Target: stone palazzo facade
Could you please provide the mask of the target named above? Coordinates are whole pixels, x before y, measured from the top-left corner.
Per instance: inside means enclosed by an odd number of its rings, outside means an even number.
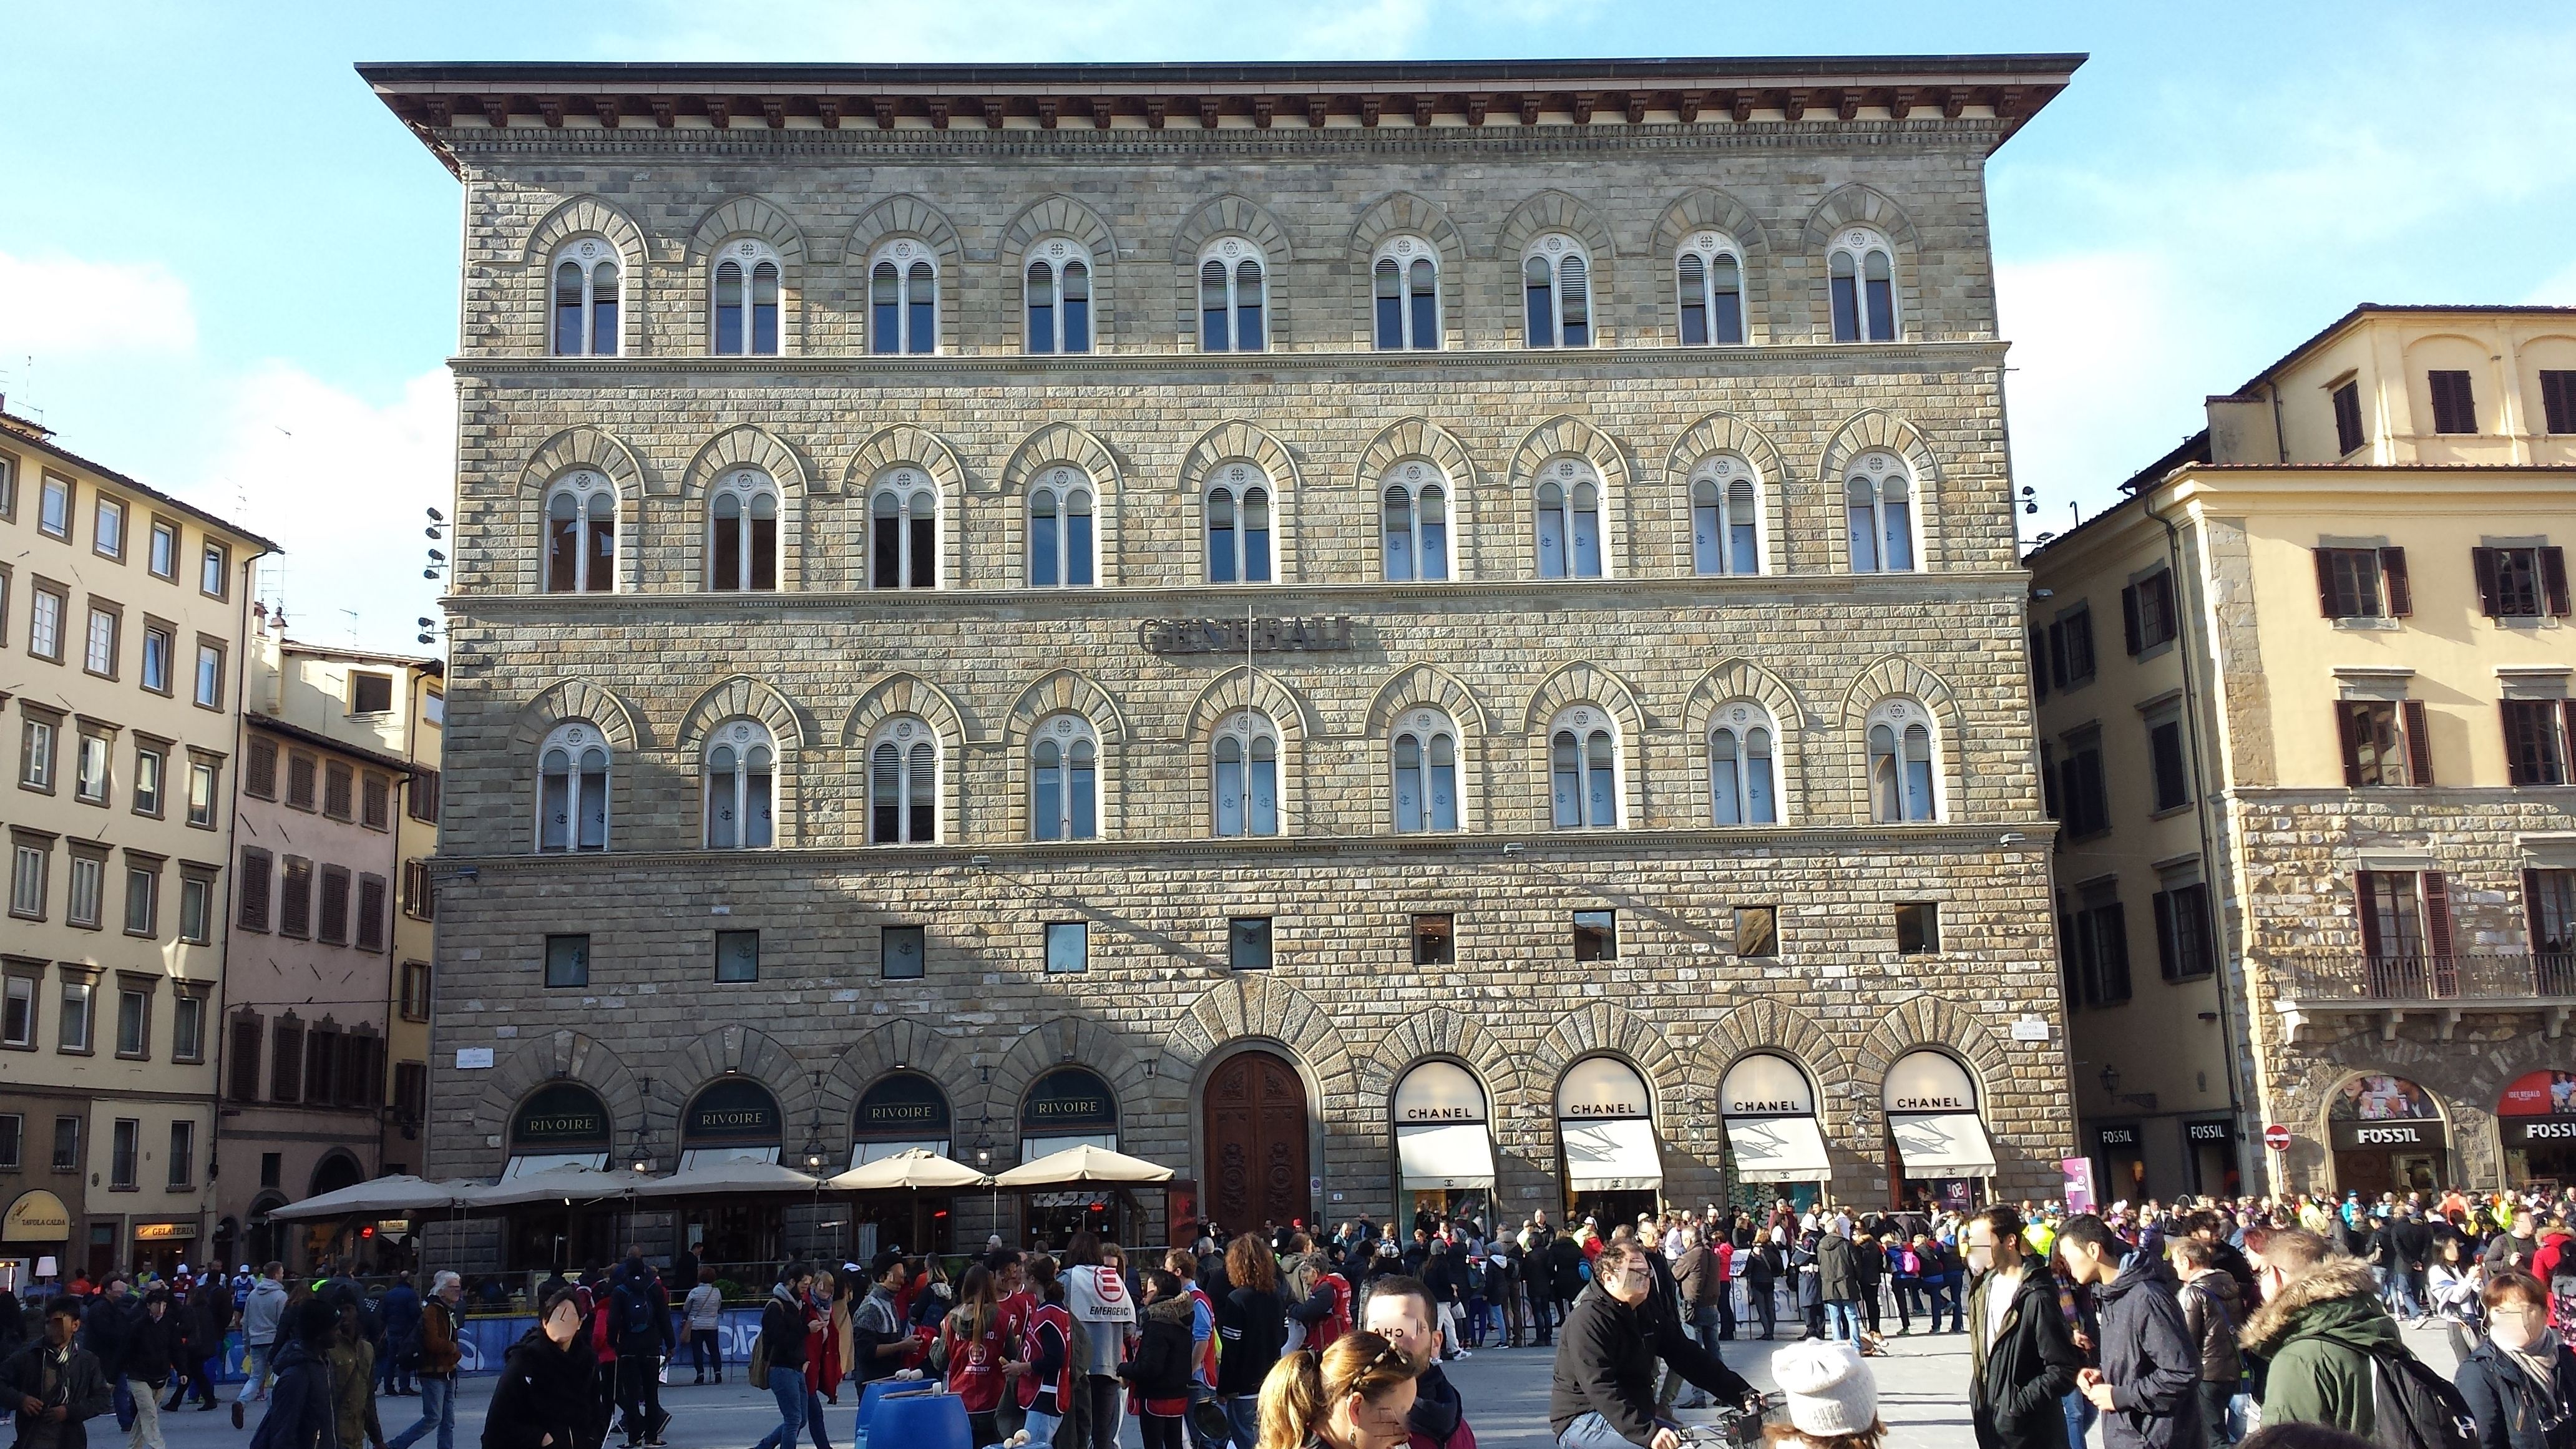
[[[1791,1189],[1873,1204],[1929,1194],[2049,1195],[2072,1140],[2000,377],[1982,161],[2072,73],[2074,56],[1997,59],[1187,67],[368,67],[367,80],[465,184],[458,476],[428,1172],[490,1176],[558,1157],[672,1168],[721,1149],[838,1169],[868,1156],[899,1095],[924,1141],[996,1170],[1078,1136],[1173,1168],[1112,1227],[1157,1242],[1177,1219],[1409,1217],[1417,1205],[1625,1209]],[[956,1239],[1048,1228],[1061,1203],[960,1196]],[[1780,1112],[1815,1123],[1821,1161],[1754,1147]],[[1936,1106],[1982,1124],[1964,1149],[1909,1130]],[[1446,1106],[1398,1109],[1426,1064],[1445,1064]],[[1750,1059],[1768,1072],[1758,1115],[1726,1083]]]

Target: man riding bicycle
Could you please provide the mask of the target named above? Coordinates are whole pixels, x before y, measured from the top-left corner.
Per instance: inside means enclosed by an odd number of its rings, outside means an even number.
[[[1549,1418],[1561,1449],[1680,1449],[1680,1426],[1655,1417],[1655,1365],[1659,1359],[1692,1384],[1726,1403],[1739,1403],[1758,1413],[1761,1396],[1711,1352],[1688,1338],[1671,1306],[1650,1303],[1657,1282],[1646,1247],[1628,1240],[1606,1247],[1593,1264],[1593,1282],[1580,1296],[1566,1322],[1554,1365]]]

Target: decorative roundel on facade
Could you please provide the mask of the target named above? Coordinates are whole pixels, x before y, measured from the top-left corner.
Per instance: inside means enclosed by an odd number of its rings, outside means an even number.
[[[907,240],[895,242],[890,249],[890,255],[897,260],[906,260],[912,258],[916,253],[916,243]]]
[[[892,733],[897,740],[909,740],[916,729],[913,721],[906,719],[897,722],[894,726]]]
[[[1728,244],[1727,238],[1721,233],[1712,230],[1698,232],[1692,236],[1687,244],[1688,249],[1703,251],[1714,251],[1724,249]]]
[[[1425,465],[1419,462],[1413,462],[1405,465],[1404,476],[1407,481],[1418,481],[1424,478],[1426,472]]]
[[[766,248],[756,240],[744,239],[733,243],[724,250],[745,261],[759,260],[764,256]]]
[[[735,486],[746,489],[755,486],[760,479],[760,475],[754,470],[741,470],[734,475],[731,481]]]
[[[580,724],[573,724],[565,728],[563,735],[564,742],[571,745],[581,745],[591,742],[591,733],[587,726]]]
[[[1752,722],[1754,718],[1753,712],[1749,706],[1738,704],[1727,710],[1726,721],[1735,724],[1746,724]]]
[[[1061,238],[1052,240],[1046,244],[1045,250],[1048,257],[1059,258],[1066,256],[1070,250],[1068,243]]]
[[[1883,712],[1890,720],[1898,722],[1910,722],[1918,719],[1918,708],[1909,701],[1901,699],[1891,699],[1882,705]]]
[[[1593,711],[1586,708],[1579,708],[1570,712],[1566,717],[1571,724],[1577,727],[1587,727],[1594,723]]]
[[[748,743],[756,737],[757,727],[746,721],[739,721],[726,728],[724,738],[735,743]]]
[[[887,475],[887,481],[894,486],[907,488],[919,484],[924,481],[921,474],[909,468],[900,468]]]
[[[1731,455],[1720,455],[1709,460],[1702,465],[1702,474],[1722,481],[1749,471],[1742,461]]]
[[[1059,716],[1053,723],[1051,731],[1056,736],[1069,738],[1077,732],[1078,725],[1071,716]]]
[[[1232,732],[1251,734],[1260,732],[1263,723],[1261,716],[1248,710],[1235,715],[1227,722],[1226,729]]]
[[[1238,239],[1228,238],[1221,243],[1219,249],[1222,254],[1230,258],[1241,255],[1245,249],[1243,242]]]
[[[1556,235],[1552,234],[1547,237],[1543,243],[1546,250],[1553,252],[1560,252],[1565,248],[1566,240],[1562,235]]]
[[[1409,257],[1417,250],[1418,244],[1412,237],[1401,237],[1392,242],[1389,249],[1394,256]]]
[[[586,471],[572,474],[569,480],[573,486],[583,488],[594,486],[599,481],[596,475]]]
[[[1865,468],[1873,474],[1885,474],[1891,465],[1891,461],[1885,453],[1872,453],[1864,461]]]
[[[1552,470],[1557,479],[1572,480],[1579,476],[1579,465],[1572,459],[1560,460]]]
[[[1243,465],[1237,464],[1230,467],[1227,471],[1227,482],[1243,482],[1248,480],[1250,476],[1250,469]]]
[[[1432,730],[1439,722],[1439,717],[1430,711],[1422,711],[1415,714],[1410,721],[1411,728],[1423,731]]]
[[[578,247],[578,254],[585,259],[595,258],[602,254],[605,244],[595,239],[582,241]]]
[[[1868,229],[1855,227],[1847,230],[1840,238],[1840,245],[1855,250],[1867,248],[1877,242],[1877,236]]]
[[[1075,482],[1075,475],[1072,469],[1059,467],[1054,469],[1048,474],[1047,481],[1051,484],[1059,487],[1068,486]]]

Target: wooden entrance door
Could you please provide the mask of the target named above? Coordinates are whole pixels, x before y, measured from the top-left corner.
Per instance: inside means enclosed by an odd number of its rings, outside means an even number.
[[[1229,1232],[1258,1230],[1264,1221],[1280,1224],[1311,1218],[1308,1115],[1302,1081],[1290,1063],[1265,1052],[1247,1052],[1226,1060],[1209,1076],[1203,1095],[1203,1135],[1207,1157],[1205,1214]]]

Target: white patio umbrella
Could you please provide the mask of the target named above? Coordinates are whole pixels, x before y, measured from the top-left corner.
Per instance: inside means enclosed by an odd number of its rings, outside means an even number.
[[[789,1192],[810,1193],[818,1188],[818,1180],[812,1175],[778,1164],[740,1158],[704,1162],[670,1176],[641,1179],[635,1195],[646,1200],[692,1196]]]
[[[465,1197],[464,1206],[473,1211],[554,1200],[583,1201],[631,1197],[645,1180],[629,1172],[612,1172],[581,1166],[568,1166],[516,1177],[473,1189]]]
[[[1168,1182],[1174,1175],[1174,1170],[1094,1145],[1082,1143],[1003,1172],[994,1179],[996,1186],[1016,1189],[1081,1186],[1095,1184],[1135,1184]]]
[[[823,1187],[836,1192],[899,1190],[949,1190],[990,1185],[991,1180],[986,1174],[924,1148],[915,1148],[855,1167],[828,1180]]]
[[[424,1211],[442,1211],[461,1205],[480,1185],[469,1180],[426,1180],[413,1175],[399,1174],[374,1179],[268,1210],[267,1217],[288,1220],[359,1215],[390,1215]]]

